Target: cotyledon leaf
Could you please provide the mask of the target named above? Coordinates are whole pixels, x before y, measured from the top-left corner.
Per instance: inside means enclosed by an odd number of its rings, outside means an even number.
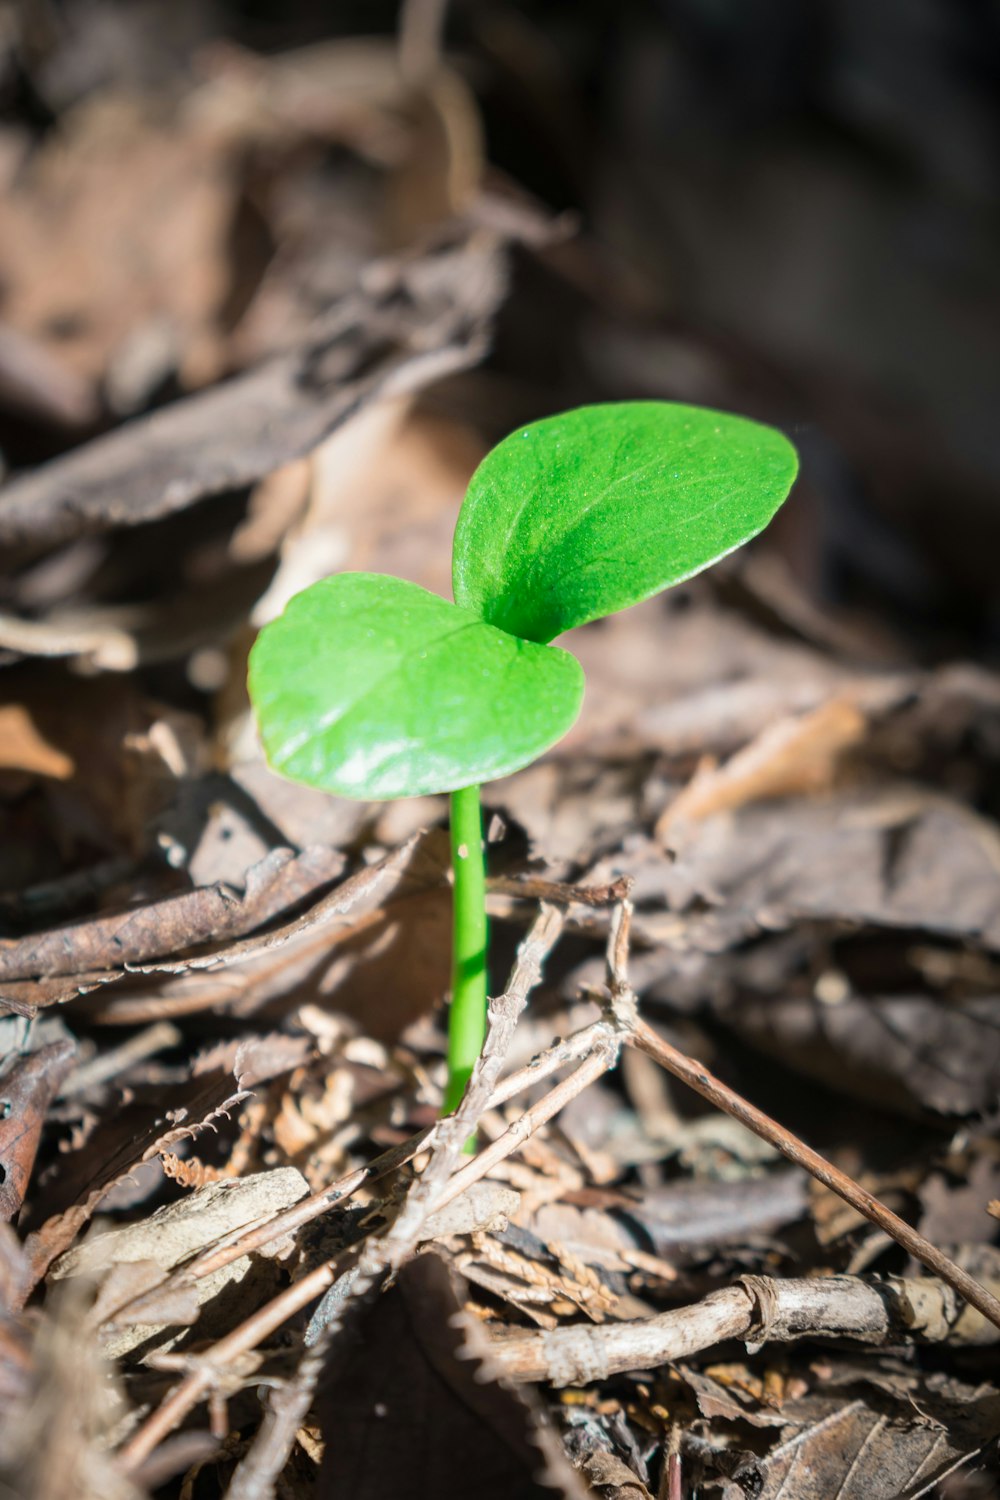
[[[797,472],[796,450],[778,431],[747,419],[715,411],[664,401],[591,405],[538,421],[513,433],[490,452],[473,475],[456,527],[453,558],[454,596],[459,605],[475,610],[489,623],[533,641],[546,642],[570,628],[625,608],[696,574],[761,531],[788,494]]]
[[[377,800],[449,791],[503,776],[531,762],[565,733],[578,715],[584,678],[579,662],[563,650],[519,639],[486,623],[478,615],[408,582],[380,574],[342,573],[323,580],[293,598],[279,618],[264,627],[250,654],[249,687],[269,765],[284,776],[348,797]]]

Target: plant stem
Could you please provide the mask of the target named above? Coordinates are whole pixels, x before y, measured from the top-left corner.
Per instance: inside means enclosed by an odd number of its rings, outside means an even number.
[[[479,786],[453,791],[450,801],[450,830],[454,886],[453,897],[452,990],[447,1054],[448,1074],[443,1110],[446,1115],[456,1110],[483,1045],[486,1032],[487,998],[487,927],[485,903],[485,868]]]

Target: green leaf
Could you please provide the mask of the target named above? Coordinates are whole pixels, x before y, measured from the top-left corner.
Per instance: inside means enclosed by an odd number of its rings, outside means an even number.
[[[539,643],[549,641],[564,631],[636,603],[699,572],[761,531],[786,497],[797,473],[796,451],[778,431],[740,417],[673,403],[644,402],[588,406],[531,424],[508,437],[489,453],[473,476],[458,522],[454,539],[453,576],[455,600],[498,627]]]
[[[410,583],[383,575],[344,573],[328,578],[293,598],[281,617],[264,628],[250,653],[249,686],[269,764],[284,776],[351,798],[384,799],[454,790],[505,775],[529,763],[563,735],[577,717],[583,690],[583,671],[574,657],[559,649],[520,640],[483,622],[480,617]]]

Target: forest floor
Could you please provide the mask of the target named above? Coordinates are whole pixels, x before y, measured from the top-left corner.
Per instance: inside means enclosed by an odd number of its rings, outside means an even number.
[[[393,41],[331,42],[268,59],[215,43],[152,94],[143,32],[132,78],[60,92],[59,49],[37,66],[55,118],[43,134],[16,120],[0,129],[0,444],[11,470],[0,488],[0,1399],[0,1489],[28,1500],[177,1496],[187,1500],[583,1497],[977,1497],[997,1495],[1000,1092],[1000,678],[968,650],[929,651],[871,600],[832,599],[822,585],[837,557],[878,553],[884,536],[830,483],[829,426],[855,434],[852,461],[906,488],[898,432],[852,424],[840,390],[678,321],[651,286],[567,218],[554,217],[485,160],[480,105],[462,72]],[[392,572],[448,593],[451,530],[470,472],[491,443],[519,422],[584,400],[671,394],[777,421],[803,449],[804,478],[773,534],[705,579],[571,636],[589,682],[581,721],[543,762],[487,790],[494,1009],[489,1047],[457,1120],[438,1124],[449,957],[449,879],[444,800],[348,804],[278,779],[264,766],[248,710],[244,668],[254,633],[296,591],[337,568]]]

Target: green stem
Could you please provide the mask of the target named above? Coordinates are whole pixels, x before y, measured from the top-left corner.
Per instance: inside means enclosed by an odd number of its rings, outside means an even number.
[[[485,905],[485,868],[479,786],[475,786],[452,792],[450,802],[451,849],[454,885],[453,900],[452,991],[447,1052],[448,1076],[443,1108],[446,1115],[457,1108],[485,1039],[487,999],[487,925]]]

